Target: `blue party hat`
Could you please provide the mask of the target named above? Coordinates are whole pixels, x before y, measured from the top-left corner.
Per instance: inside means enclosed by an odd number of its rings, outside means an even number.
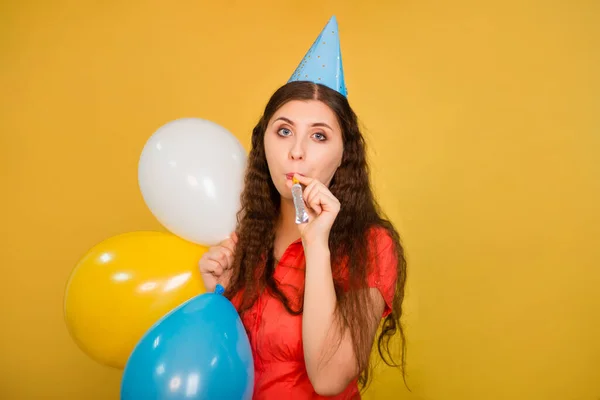
[[[327,24],[310,48],[292,75],[288,82],[297,81],[310,81],[325,85],[347,97],[347,91],[344,78],[340,45],[337,21],[333,15]]]

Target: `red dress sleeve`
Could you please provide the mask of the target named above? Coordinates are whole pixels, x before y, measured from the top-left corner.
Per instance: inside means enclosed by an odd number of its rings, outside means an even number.
[[[373,288],[377,288],[380,292],[385,302],[385,306],[383,314],[384,318],[390,314],[392,310],[392,304],[395,293],[397,277],[397,258],[394,243],[388,232],[383,228],[378,227],[371,230],[369,234],[369,266],[367,274],[368,287]]]

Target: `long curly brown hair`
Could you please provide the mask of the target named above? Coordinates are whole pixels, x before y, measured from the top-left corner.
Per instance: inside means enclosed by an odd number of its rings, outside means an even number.
[[[370,379],[370,356],[373,344],[370,340],[367,329],[373,317],[364,311],[371,309],[371,300],[366,290],[355,290],[367,287],[367,268],[369,256],[368,242],[365,237],[370,228],[380,227],[385,229],[394,242],[397,261],[397,283],[391,313],[384,319],[377,342],[380,357],[390,366],[400,367],[405,378],[405,360],[406,346],[401,320],[406,277],[406,263],[399,235],[390,221],[384,218],[376,201],[370,184],[365,141],[358,125],[357,117],[344,96],[328,87],[310,82],[295,82],[284,85],[273,94],[252,134],[252,146],[250,151],[236,230],[238,238],[227,297],[231,298],[241,291],[240,315],[249,310],[265,288],[282,302],[288,312],[297,315],[302,313],[302,296],[298,299],[288,299],[278,286],[273,276],[276,261],[273,254],[274,250],[275,229],[280,207],[280,195],[271,180],[264,147],[264,136],[269,121],[277,110],[289,100],[318,100],[329,106],[337,116],[342,132],[344,149],[341,164],[331,182],[329,189],[342,205],[330,232],[329,246],[332,257],[333,277],[339,276],[334,270],[345,262],[351,290],[343,290],[343,282],[337,277],[334,282],[337,296],[336,317],[343,327],[350,331],[360,372],[359,383],[365,389]],[[390,339],[398,332],[401,338],[401,364],[394,362],[390,349]],[[300,307],[293,308],[298,303]]]

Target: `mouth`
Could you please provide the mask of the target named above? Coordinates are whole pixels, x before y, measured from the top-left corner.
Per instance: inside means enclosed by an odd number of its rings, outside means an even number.
[[[295,173],[296,174],[301,176],[305,176],[306,175],[296,172],[293,172],[289,173],[285,174],[285,175],[287,179],[288,180],[292,180],[292,179]]]

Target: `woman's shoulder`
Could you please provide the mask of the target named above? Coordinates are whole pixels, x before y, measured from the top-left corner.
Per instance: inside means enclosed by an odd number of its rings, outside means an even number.
[[[367,274],[367,286],[371,288],[375,288],[379,290],[385,302],[385,308],[383,314],[384,318],[392,312],[392,310],[398,275],[397,267],[398,265],[398,257],[394,239],[391,232],[382,226],[375,226],[369,229],[369,258]]]
[[[374,255],[380,254],[383,251],[390,250],[394,250],[394,240],[391,233],[384,226],[380,225],[373,225],[366,229],[366,238],[368,247],[371,251],[375,253]]]
[[[383,226],[378,225],[370,227],[367,234],[368,246],[368,269],[367,273],[370,284],[382,282],[391,283],[396,281],[398,257],[394,238],[391,232]]]
[[[378,276],[382,274],[390,276],[390,270],[395,271],[397,262],[396,249],[393,236],[384,226],[378,225],[373,225],[366,229],[363,238],[366,245],[365,262],[366,260],[366,274],[369,280],[379,280]],[[351,254],[347,252],[342,258],[338,272],[339,278],[348,278],[349,270],[347,269]]]

